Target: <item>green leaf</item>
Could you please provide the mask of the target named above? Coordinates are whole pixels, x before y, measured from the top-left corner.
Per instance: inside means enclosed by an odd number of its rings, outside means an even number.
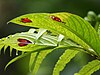
[[[75,75],[90,75],[96,71],[100,69],[100,61],[98,60],[94,60],[90,62],[82,68],[79,72],[74,74]]]
[[[4,46],[4,53],[5,53],[7,48],[8,48],[9,45],[7,44],[8,38],[9,37],[12,37],[10,36],[9,36],[5,38],[0,39],[0,53],[1,51],[1,50]],[[10,46],[10,57],[12,53],[12,51],[13,47],[12,49]]]
[[[19,59],[22,59],[20,58],[24,57],[30,53],[27,53],[16,57],[9,61],[7,65],[5,66],[5,70],[6,70],[8,66]]]
[[[67,50],[62,54],[64,55],[61,55],[58,61],[55,66],[53,71],[53,75],[60,75],[60,73],[64,68],[66,65],[67,64],[71,61],[71,59],[75,57],[75,55],[80,51],[72,50],[69,49]]]
[[[12,20],[10,22],[26,26],[41,28],[47,29],[53,32],[61,34],[65,36],[66,37],[68,37],[75,42],[80,45],[87,50],[89,50],[91,48],[95,51],[96,51],[97,54],[100,55],[100,39],[94,28],[90,25],[91,24],[87,22],[87,21],[76,15],[64,12],[60,13],[55,13],[51,14],[47,13],[35,13],[23,15]],[[23,18],[28,18],[33,22],[29,23],[25,23],[21,22],[22,17]],[[55,20],[52,19],[51,16],[55,16],[59,18],[62,21],[60,22],[59,22]]]
[[[35,59],[37,55],[37,52],[33,52],[35,53],[31,53],[30,57],[29,66],[29,70],[31,73],[33,62],[34,64]]]
[[[37,72],[43,60],[47,55],[53,51],[54,50],[49,49],[51,50],[46,50],[39,52],[38,56],[37,57],[36,61],[34,65],[34,69],[33,70],[32,75],[36,75]]]
[[[39,69],[40,66],[44,58],[50,53],[55,50],[61,49],[65,49],[65,50],[70,47],[66,47],[60,46],[62,47],[57,47],[53,49],[44,50],[39,52],[36,58],[36,61],[34,63],[34,67],[32,73],[32,75],[35,75]],[[73,47],[72,46],[72,48],[73,48]],[[78,51],[77,50],[77,52],[78,52]]]
[[[42,50],[53,49],[54,48],[61,45],[66,46],[79,46],[73,42],[72,44],[71,41],[67,39],[64,39],[64,36],[60,34],[60,36],[50,35],[47,33],[41,35],[41,33],[40,35],[41,31],[40,33],[41,29],[39,30],[40,29],[31,29],[27,32],[17,33],[13,35],[10,35],[9,38],[5,38],[7,39],[2,38],[0,44],[1,44],[0,47],[2,44],[8,47],[9,45],[11,49],[10,50],[10,54],[12,52],[12,48],[16,49],[17,50],[27,52],[34,51],[38,50],[36,51]],[[26,46],[21,47],[17,44],[19,43],[18,40],[19,38],[26,39],[32,42],[33,43],[31,43]],[[36,39],[37,35],[41,36],[38,38],[40,39]],[[42,29],[44,33],[46,31]],[[36,31],[39,33],[34,33]],[[4,39],[3,41],[2,39]],[[58,44],[59,42],[59,45]],[[5,49],[6,51],[6,48]]]
[[[42,29],[43,32],[40,32],[41,30],[40,28],[39,32],[40,33],[31,33],[33,32],[31,28],[31,31],[27,32],[17,33],[4,40],[4,43],[3,44],[5,45],[5,49],[4,47],[5,51],[8,46],[9,46],[17,50],[24,51],[33,51],[38,50],[42,49],[40,50],[46,49],[53,48],[57,46],[57,37],[48,35],[46,34],[42,35],[44,31],[45,32],[46,31]],[[32,42],[33,43],[26,45],[28,46],[21,47],[17,44],[20,42],[16,41],[20,38],[27,39],[28,40]],[[40,38],[38,39],[38,41],[36,37]],[[42,37],[39,36],[43,35],[42,36]]]

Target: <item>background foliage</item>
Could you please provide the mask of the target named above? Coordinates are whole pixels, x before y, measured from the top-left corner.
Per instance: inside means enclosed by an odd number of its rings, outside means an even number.
[[[6,23],[13,18],[15,18],[17,16],[28,13],[35,12],[57,12],[61,11],[70,12],[81,16],[84,17],[86,16],[87,12],[91,10],[97,13],[97,14],[100,13],[100,8],[99,10],[100,4],[99,6],[100,1],[98,0],[0,0],[0,37],[3,37],[13,33],[25,31],[29,29],[28,27],[24,27],[11,24],[7,25]],[[3,71],[4,67],[11,58],[15,57],[14,51],[12,57],[9,56],[9,51],[6,51],[6,55],[3,55],[5,54],[0,55],[0,74],[3,75],[7,75],[5,74],[12,75],[28,75],[28,62],[29,58],[28,56],[22,59],[21,60],[14,63],[8,68],[6,72]],[[78,71],[81,67],[87,63],[87,61],[94,59],[89,56],[89,55],[81,53],[79,58],[78,54],[76,58],[72,60],[74,62],[71,62],[67,65],[65,69],[61,74],[62,75],[66,74],[67,75],[73,75],[73,73]],[[50,55],[48,55],[46,59],[43,62],[39,71],[37,75],[51,75],[52,69],[52,68],[60,55],[62,54],[63,50],[58,50],[60,51],[56,51]],[[100,73],[99,71],[93,74],[94,75],[98,75]],[[12,69],[13,67],[13,71]]]

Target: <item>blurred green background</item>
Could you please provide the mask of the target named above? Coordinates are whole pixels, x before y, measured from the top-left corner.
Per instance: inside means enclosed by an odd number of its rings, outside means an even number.
[[[29,13],[42,12],[68,12],[79,15],[79,16],[84,17],[86,16],[88,11],[93,11],[97,13],[95,14],[99,14],[100,12],[100,0],[0,0],[0,38],[7,36],[10,34],[13,34],[17,32],[27,31],[29,28],[30,27],[25,27],[13,24],[7,24],[8,21],[18,16]],[[3,54],[3,50],[2,53],[0,56],[0,75],[30,75],[28,70],[28,66],[29,56],[26,57],[14,63],[8,67],[7,71],[5,71],[3,70],[5,65],[6,65],[8,61],[15,57],[15,52],[13,52],[13,56],[11,58],[9,55],[9,48],[6,52],[6,54]],[[90,61],[94,58],[84,53],[79,53],[67,66],[66,64],[66,68],[61,73],[61,75],[72,75],[75,73],[73,72],[78,72],[79,69],[89,61]],[[47,57],[43,62],[39,71],[37,75],[52,75],[52,71],[56,61],[57,61],[58,57],[62,54],[64,50],[57,50],[59,51],[55,51],[49,55]],[[93,75],[100,75],[100,71],[95,72],[97,73],[93,73]]]

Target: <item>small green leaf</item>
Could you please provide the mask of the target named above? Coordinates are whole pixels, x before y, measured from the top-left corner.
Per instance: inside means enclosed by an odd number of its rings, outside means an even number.
[[[98,60],[94,60],[90,62],[82,68],[79,72],[74,74],[75,75],[90,75],[96,71],[100,69],[100,61]]]
[[[74,59],[75,55],[80,51],[72,50],[69,49],[67,50],[63,53],[63,56],[62,54],[55,66],[53,71],[53,75],[60,75],[60,73],[64,68],[66,65],[66,64],[70,62],[73,57]]]

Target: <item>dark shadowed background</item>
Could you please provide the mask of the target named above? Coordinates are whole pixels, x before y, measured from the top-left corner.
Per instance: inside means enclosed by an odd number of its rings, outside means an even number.
[[[13,24],[7,24],[8,21],[18,16],[29,13],[42,12],[68,12],[79,15],[79,16],[84,17],[86,16],[88,11],[93,11],[97,13],[95,14],[99,14],[100,12],[100,0],[0,0],[0,38],[7,36],[10,34],[13,34],[17,32],[27,31],[29,28],[30,27],[25,27]],[[4,67],[7,63],[10,60],[15,57],[14,51],[12,57],[9,56],[9,50],[5,52],[7,53],[5,54],[4,55],[2,50],[2,54],[0,56],[0,75],[29,75],[28,68],[28,66],[29,56],[26,57],[14,63],[7,68],[7,71],[4,71]],[[73,72],[78,72],[78,71],[81,67],[87,63],[87,61],[91,61],[93,58],[88,55],[84,53],[80,53],[80,54],[76,56],[76,58],[72,60],[72,62],[65,66],[67,67],[61,73],[61,75],[72,75],[75,73]],[[39,71],[37,75],[52,75],[52,71],[55,63],[60,55],[62,54],[63,50],[59,50],[57,51],[56,51],[47,56],[47,57],[43,62]],[[92,75],[99,75],[100,73],[100,71],[97,71],[97,72]]]

